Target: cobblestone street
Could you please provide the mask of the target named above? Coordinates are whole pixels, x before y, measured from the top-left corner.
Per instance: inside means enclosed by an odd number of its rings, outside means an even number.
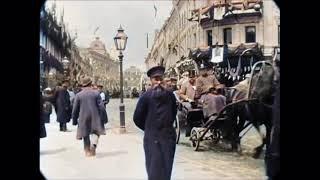
[[[51,117],[51,123],[46,125],[48,133],[48,137],[41,140],[40,153],[40,168],[43,174],[49,179],[128,179],[146,179],[146,175],[144,163],[144,154],[142,142],[143,132],[136,128],[132,120],[133,113],[137,99],[125,99],[126,111],[126,122],[127,134],[119,134],[119,99],[112,99],[107,106],[109,121],[107,125],[107,135],[100,138],[96,158],[84,158],[83,147],[82,141],[75,140],[76,126],[68,125],[70,132],[63,133],[58,131],[58,123],[55,122],[55,114],[53,113]],[[229,152],[221,146],[208,146],[206,142],[201,151],[197,152],[193,151],[187,139],[182,136],[181,141],[177,147],[172,175],[172,180],[185,179],[198,179],[202,180],[217,179],[241,179],[245,180],[252,179],[259,180],[265,178],[263,159],[253,159],[250,155],[250,149],[259,143],[259,138],[254,131],[250,131],[245,137],[243,141],[243,156],[236,153]]]

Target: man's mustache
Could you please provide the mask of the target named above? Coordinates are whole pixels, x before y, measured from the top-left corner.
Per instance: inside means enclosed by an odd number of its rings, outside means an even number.
[[[163,85],[159,84],[156,85],[155,86],[154,84],[153,89],[159,89],[157,88],[164,89],[165,89]]]

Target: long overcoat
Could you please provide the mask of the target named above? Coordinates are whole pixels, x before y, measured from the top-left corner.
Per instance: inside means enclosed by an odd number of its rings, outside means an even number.
[[[275,98],[273,106],[273,118],[272,127],[271,131],[270,144],[266,151],[265,159],[266,167],[266,173],[267,175],[270,179],[275,178],[273,179],[279,178],[280,174],[280,80],[276,87]]]
[[[70,101],[70,97],[68,92],[65,88],[61,88],[57,90],[55,95],[55,99],[56,107],[55,105],[57,116],[57,121],[60,123],[66,123],[70,122],[71,116],[71,110],[72,110]]]
[[[98,91],[94,90],[90,88],[84,88],[82,91],[77,94],[76,94],[73,107],[72,114],[73,125],[79,124],[78,125],[77,132],[77,136],[76,134],[77,139],[81,139],[84,137],[94,133],[94,134],[101,135],[105,135],[105,129],[104,124],[101,118],[101,113],[99,109],[101,105],[101,98]]]
[[[146,168],[149,180],[170,180],[176,145],[176,135],[175,130],[173,126],[174,121],[177,111],[175,98],[172,92],[166,90],[166,98],[165,102],[160,103],[158,99],[152,98],[151,94],[153,90],[148,90],[141,96],[138,102],[135,110],[133,119],[135,124],[142,130],[144,130],[144,147],[146,162]]]
[[[43,110],[43,106],[44,102],[43,97],[41,92],[40,95],[40,135],[39,133],[40,138],[45,138],[47,135],[45,125],[45,118],[44,118],[45,116]]]

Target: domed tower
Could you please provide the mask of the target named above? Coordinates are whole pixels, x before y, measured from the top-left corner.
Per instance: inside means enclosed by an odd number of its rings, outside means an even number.
[[[92,41],[90,45],[90,49],[95,51],[101,54],[106,55],[106,51],[105,44],[98,38],[100,37],[96,37],[94,41],[93,42]]]

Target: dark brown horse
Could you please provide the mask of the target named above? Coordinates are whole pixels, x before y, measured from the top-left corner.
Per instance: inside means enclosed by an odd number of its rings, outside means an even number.
[[[265,144],[268,147],[270,140],[271,131],[272,123],[272,106],[274,97],[273,96],[273,79],[274,71],[272,65],[269,63],[259,63],[259,65],[262,65],[256,73],[252,73],[252,76],[250,80],[242,83],[232,88],[226,88],[225,95],[227,98],[228,103],[234,102],[232,103],[236,105],[230,107],[228,110],[229,121],[226,122],[227,131],[227,137],[231,142],[233,150],[238,150],[240,147],[240,141],[242,137],[246,132],[240,137],[240,133],[245,130],[249,126],[253,126],[259,133],[262,139],[262,144],[255,148],[255,152],[253,156],[255,158],[259,157]],[[266,134],[264,135],[261,131],[259,126],[264,125],[266,129]],[[241,103],[234,103],[239,101],[240,99]]]

